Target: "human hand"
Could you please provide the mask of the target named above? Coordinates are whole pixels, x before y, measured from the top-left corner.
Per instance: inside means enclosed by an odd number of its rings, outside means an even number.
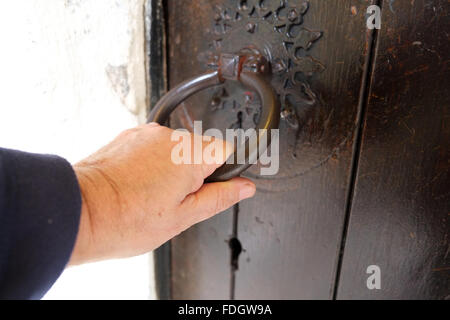
[[[127,257],[142,254],[158,247],[165,242],[195,224],[209,218],[242,200],[253,196],[255,192],[255,184],[246,178],[235,178],[230,181],[204,184],[204,179],[214,172],[221,164],[174,164],[171,160],[172,148],[179,142],[171,140],[172,130],[152,122],[123,132],[112,142],[88,158],[73,166],[78,179],[82,195],[82,209],[80,226],[76,242],[69,264],[73,265],[105,259]],[[211,142],[203,143],[203,148],[210,143],[218,144],[224,149],[222,164],[233,151],[229,144],[217,139]]]

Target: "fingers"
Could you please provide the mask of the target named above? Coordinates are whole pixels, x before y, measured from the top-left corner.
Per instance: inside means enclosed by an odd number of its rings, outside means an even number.
[[[206,136],[194,136],[194,139],[202,138],[202,156],[201,160],[202,171],[202,175],[200,178],[203,180],[209,176],[218,168],[225,163],[229,156],[234,152],[234,148],[232,144],[226,141]]]
[[[162,157],[171,156],[162,165],[167,164],[167,168],[171,168],[178,178],[179,183],[176,186],[182,191],[178,198],[181,202],[186,195],[197,191],[202,187],[204,180],[223,164],[234,151],[234,145],[228,142],[211,136],[204,136],[190,133],[186,131],[174,130],[161,126],[156,123],[151,123],[138,127],[144,130],[148,136],[160,135],[158,150]],[[156,152],[153,144],[152,153]],[[144,142],[147,139],[139,139]]]
[[[176,170],[180,170],[192,178],[188,181],[187,192],[183,197],[190,193],[197,191],[203,184],[204,179],[211,175],[215,170],[223,164],[234,151],[233,145],[223,140],[208,136],[203,136],[190,133],[186,131],[171,131],[170,143],[171,162],[176,165]]]
[[[239,177],[229,181],[205,184],[196,192],[187,196],[181,204],[179,208],[180,212],[187,220],[189,226],[209,218],[220,212],[225,210],[240,201],[254,196],[256,189],[255,185],[251,180]]]

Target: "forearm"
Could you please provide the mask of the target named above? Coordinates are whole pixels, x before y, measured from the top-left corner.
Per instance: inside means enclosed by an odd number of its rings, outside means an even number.
[[[81,207],[81,199],[77,179],[71,166],[66,160],[55,156],[34,154],[0,148],[0,298],[36,299],[42,297],[62,272],[70,257],[75,241],[78,229]]]

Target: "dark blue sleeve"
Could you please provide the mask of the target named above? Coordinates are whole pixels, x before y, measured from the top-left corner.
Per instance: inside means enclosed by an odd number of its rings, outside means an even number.
[[[71,255],[78,231],[81,208],[81,199],[79,185],[72,167],[66,160],[56,156],[32,154],[0,148],[0,299],[40,299],[50,288],[63,271]]]

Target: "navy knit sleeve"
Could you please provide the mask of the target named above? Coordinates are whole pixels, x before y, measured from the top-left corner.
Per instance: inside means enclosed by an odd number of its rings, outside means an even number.
[[[63,271],[69,259],[75,243],[79,225],[81,209],[81,200],[80,191],[77,179],[71,166],[66,160],[56,156],[34,154],[0,148],[0,299],[40,299],[50,288]]]

